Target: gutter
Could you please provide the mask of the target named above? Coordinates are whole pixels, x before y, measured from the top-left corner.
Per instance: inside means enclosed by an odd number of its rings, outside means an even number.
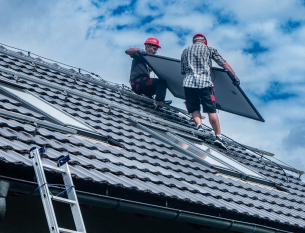
[[[10,184],[9,182],[4,180],[0,180],[0,224],[1,222],[4,217],[6,210],[6,199]]]
[[[174,220],[202,225],[227,230],[239,232],[264,233],[289,233],[289,232],[260,225],[238,221],[212,216],[201,214],[165,207],[148,204],[122,199],[75,190],[76,191],[79,203],[89,205],[128,212],[152,216],[165,219]],[[9,183],[11,191],[19,192],[27,194],[31,194],[33,190],[37,189],[38,184],[37,183],[8,177],[0,176],[0,185],[2,182]],[[63,189],[57,188],[49,188],[55,194],[59,193]],[[39,196],[39,191],[35,195]]]

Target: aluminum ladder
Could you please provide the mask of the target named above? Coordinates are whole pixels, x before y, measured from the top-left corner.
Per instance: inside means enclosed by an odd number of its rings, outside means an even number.
[[[86,233],[86,231],[75,190],[67,161],[62,162],[57,165],[59,167],[47,165],[42,163],[40,155],[45,153],[46,149],[43,147],[39,149],[37,147],[33,147],[30,151],[29,159],[30,157],[33,161],[33,165],[35,172],[41,197],[49,228],[50,233]],[[70,205],[75,225],[77,231],[62,228],[58,227],[58,225],[53,207],[52,200],[62,202]],[[61,173],[62,175],[65,186],[70,187],[66,190],[68,198],[62,198],[57,196],[53,196],[50,192],[46,179],[44,171],[45,168],[54,171]]]

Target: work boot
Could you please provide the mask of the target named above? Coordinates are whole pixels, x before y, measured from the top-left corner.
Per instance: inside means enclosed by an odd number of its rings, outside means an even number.
[[[217,135],[216,138],[214,142],[214,146],[215,145],[223,149],[227,150],[226,144],[224,140],[219,138]]]

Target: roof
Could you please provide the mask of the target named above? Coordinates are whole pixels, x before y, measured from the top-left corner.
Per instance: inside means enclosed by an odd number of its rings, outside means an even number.
[[[287,174],[278,166],[261,157],[267,153],[244,146],[228,139],[229,149],[225,151],[214,146],[211,132],[201,133],[194,130],[194,125],[185,111],[174,107],[169,107],[133,93],[122,85],[113,84],[89,74],[81,74],[75,70],[64,67],[8,50],[2,46],[0,50],[0,85],[18,89],[24,88],[42,100],[51,104],[57,109],[67,113],[82,124],[86,124],[89,130],[61,123],[61,120],[54,119],[30,104],[0,89],[0,164],[8,164],[32,171],[32,162],[28,157],[28,151],[33,146],[45,146],[49,149],[42,159],[46,163],[55,163],[60,154],[70,154],[71,158],[70,164],[73,176],[77,179],[86,181],[88,186],[98,184],[138,193],[130,198],[137,201],[144,201],[147,195],[167,199],[166,206],[172,203],[175,207],[200,213],[207,213],[217,216],[222,215],[228,218],[246,221],[294,232],[302,232],[305,228],[305,184],[296,176]],[[234,163],[223,166],[212,166],[203,159],[205,155],[218,161],[218,156],[226,156],[243,165],[246,172],[234,168]],[[193,145],[201,143],[209,148],[204,152]],[[1,175],[13,177],[18,173],[14,170]],[[248,171],[259,174],[262,178],[247,175]]]

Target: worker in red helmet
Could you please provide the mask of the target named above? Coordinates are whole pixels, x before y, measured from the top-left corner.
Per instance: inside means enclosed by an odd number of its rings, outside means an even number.
[[[197,130],[205,132],[202,124],[200,110],[200,103],[202,106],[203,112],[208,113],[210,125],[211,124],[216,136],[214,144],[226,150],[226,144],[222,138],[220,126],[218,117],[216,113],[216,104],[214,95],[215,89],[211,77],[210,72],[212,64],[212,59],[220,66],[229,71],[235,78],[234,85],[239,85],[240,81],[230,66],[219,54],[216,49],[207,46],[207,40],[205,36],[199,33],[193,37],[193,44],[184,50],[181,56],[181,74],[185,75],[183,83],[185,94],[187,108],[197,126]]]
[[[170,104],[173,102],[169,100],[165,100],[166,95],[167,85],[166,81],[162,79],[150,77],[151,69],[147,65],[142,57],[146,55],[147,53],[152,54],[156,54],[159,48],[160,50],[161,48],[159,44],[159,40],[155,38],[148,38],[144,44],[146,49],[132,48],[128,49],[124,52],[128,55],[133,58],[130,75],[130,82],[132,90],[139,95],[143,94],[149,98],[153,98],[155,94],[155,100],[162,102],[166,104]]]

